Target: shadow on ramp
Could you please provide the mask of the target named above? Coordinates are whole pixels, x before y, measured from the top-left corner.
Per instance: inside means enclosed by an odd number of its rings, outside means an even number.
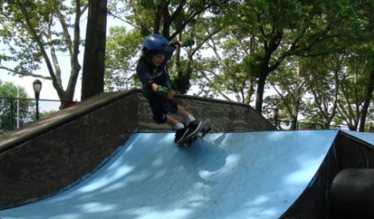
[[[111,159],[95,172],[75,186],[68,190],[50,198],[20,207],[0,211],[0,218],[57,218],[61,219],[102,218],[279,218],[296,200],[312,180],[336,136],[336,131],[304,131],[300,132],[264,132],[242,133],[213,133],[206,136],[205,141],[198,141],[187,149],[178,147],[173,143],[174,133],[136,133],[122,146],[118,150]]]

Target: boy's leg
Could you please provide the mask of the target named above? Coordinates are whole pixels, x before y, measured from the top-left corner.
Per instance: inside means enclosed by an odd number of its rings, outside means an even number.
[[[187,131],[185,135],[187,138],[192,135],[196,133],[201,126],[202,125],[202,121],[195,120],[197,119],[191,115],[185,108],[179,105],[176,107],[178,107],[177,112],[183,117],[184,117],[188,124],[187,127],[188,127]]]
[[[177,105],[178,109],[177,107],[177,113],[181,115],[183,118],[187,119],[187,118],[190,113],[186,110],[185,109],[185,108],[179,105]]]
[[[180,139],[193,135],[198,130],[202,123],[201,121],[197,121],[195,117],[194,117],[183,107],[177,104],[171,99],[168,100],[163,103],[163,107],[165,111],[165,113],[173,113],[173,114],[177,113],[183,117],[187,122],[187,127],[185,127],[183,123],[180,122],[174,118],[168,115],[164,115],[166,118],[166,123],[176,130],[175,143],[178,143]]]
[[[172,117],[168,115],[166,115],[166,123],[170,125],[172,128],[176,130],[174,141],[175,143],[179,143],[179,141],[185,137],[189,132],[190,128],[183,126],[185,125]]]
[[[174,118],[168,115],[166,115],[166,123],[172,127],[172,128],[176,129],[180,129],[181,128],[177,127],[178,126],[180,122]],[[182,122],[181,124],[183,125]],[[183,128],[185,127],[180,127]]]
[[[165,104],[165,103],[164,99],[157,95],[150,95],[148,98],[149,102],[153,115],[153,119],[156,123],[161,124],[166,123],[176,130],[175,139],[175,143],[179,142],[181,138],[185,137],[188,132],[189,128],[185,127],[185,125],[167,114],[168,113],[176,113],[178,112],[178,108],[177,104],[173,103]]]
[[[178,114],[179,114],[188,122],[186,123],[190,123],[196,121],[196,118],[191,115],[193,114],[191,114],[183,107],[179,105],[177,105],[178,109],[177,110]]]
[[[175,103],[173,99],[167,99],[163,104],[164,111],[165,113],[178,114],[182,116],[188,124],[196,120],[185,108]],[[179,121],[168,115],[166,115],[167,121],[166,119],[166,123],[173,127],[173,128],[178,129],[178,128],[179,127],[175,128],[177,124],[178,126]]]

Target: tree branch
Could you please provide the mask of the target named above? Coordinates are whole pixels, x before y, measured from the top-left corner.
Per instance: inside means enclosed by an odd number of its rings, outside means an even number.
[[[24,76],[30,76],[35,78],[39,78],[48,80],[52,80],[52,78],[48,76],[44,76],[42,75],[36,74],[29,72],[19,72],[13,69],[2,66],[0,66],[0,69],[2,69],[17,75]]]
[[[17,5],[19,6],[24,17],[25,17],[26,27],[30,34],[37,44],[46,63],[48,70],[53,82],[53,84],[59,96],[63,96],[63,92],[62,85],[57,83],[57,81],[55,73],[49,58],[41,41],[37,34],[37,33],[32,24],[30,20],[26,9],[23,3],[18,1],[17,0]]]
[[[68,25],[67,25],[64,17],[59,9],[57,4],[52,4],[54,5],[54,9],[60,22],[62,28],[62,32],[64,37],[65,44],[66,43],[70,53],[71,55],[73,52],[73,43],[72,43],[70,35],[68,29]]]

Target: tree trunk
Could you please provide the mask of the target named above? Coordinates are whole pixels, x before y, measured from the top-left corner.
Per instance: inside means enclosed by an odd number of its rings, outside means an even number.
[[[261,74],[258,80],[257,86],[256,101],[255,110],[259,113],[261,114],[262,112],[263,98],[265,86],[267,75],[267,73],[261,73]]]
[[[290,130],[296,130],[299,128],[297,127],[298,121],[298,116],[297,115],[292,117]]]
[[[374,70],[373,70],[370,72],[368,85],[365,98],[364,104],[361,112],[359,126],[359,130],[357,131],[363,132],[365,127],[366,118],[368,110],[368,108],[370,104],[370,102],[373,98],[374,84]]]
[[[83,101],[90,97],[103,92],[104,88],[105,55],[106,32],[107,14],[107,0],[89,0],[89,8],[87,26],[85,46],[85,50],[83,66],[82,87],[82,94],[81,99]]]

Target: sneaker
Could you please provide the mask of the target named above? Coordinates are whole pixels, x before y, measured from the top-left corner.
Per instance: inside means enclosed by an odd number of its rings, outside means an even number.
[[[202,124],[202,121],[195,120],[195,121],[190,122],[187,126],[189,130],[188,130],[186,134],[186,138],[187,138],[195,134],[200,128]]]
[[[183,139],[186,135],[188,133],[189,129],[188,127],[184,127],[186,128],[176,130],[175,138],[174,142],[177,144],[179,143],[181,139]]]

